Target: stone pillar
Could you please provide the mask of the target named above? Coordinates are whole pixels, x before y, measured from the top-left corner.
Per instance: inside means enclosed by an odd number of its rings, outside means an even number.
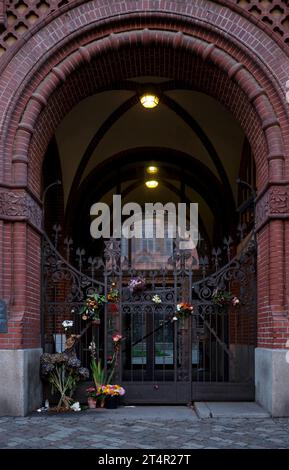
[[[39,373],[39,363],[42,352],[42,348],[30,348],[28,349],[0,349],[0,416],[24,416],[36,409],[42,404],[42,388]]]
[[[1,261],[0,290],[0,299],[2,307],[0,335],[0,416],[23,416],[39,407],[42,402],[42,390],[39,372],[39,360],[42,352],[41,345],[40,325],[41,259],[41,224],[42,214],[39,202],[30,194],[23,190],[0,187],[0,257]]]

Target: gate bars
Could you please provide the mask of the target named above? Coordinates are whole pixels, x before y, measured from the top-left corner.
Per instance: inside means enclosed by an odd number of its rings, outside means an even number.
[[[256,339],[256,271],[255,258],[256,250],[253,236],[239,242],[237,254],[232,255],[236,247],[231,238],[224,239],[223,247],[215,249],[209,254],[203,253],[199,257],[197,252],[179,251],[175,243],[174,251],[162,269],[135,269],[122,254],[121,240],[106,240],[102,257],[88,257],[83,249],[77,247],[73,257],[73,241],[66,237],[61,244],[61,227],[54,226],[53,242],[45,235],[43,241],[42,259],[43,265],[42,297],[43,343],[45,351],[62,350],[65,339],[62,323],[65,319],[74,319],[76,335],[83,329],[83,322],[77,314],[87,295],[97,292],[106,296],[114,283],[120,292],[117,302],[106,304],[100,327],[92,327],[87,330],[78,347],[78,353],[84,365],[89,365],[90,357],[89,346],[92,340],[96,342],[98,353],[105,366],[113,350],[112,333],[120,331],[125,339],[116,378],[126,387],[128,402],[176,403],[199,399],[253,399],[254,350]],[[240,305],[235,308],[231,306],[221,307],[212,302],[215,289],[230,291],[240,299]],[[194,314],[186,321],[172,321],[176,311],[176,305],[183,301],[194,304]],[[140,275],[147,281],[144,292],[131,293],[128,287],[129,279]],[[155,304],[151,299],[156,294],[162,299],[161,304]]]

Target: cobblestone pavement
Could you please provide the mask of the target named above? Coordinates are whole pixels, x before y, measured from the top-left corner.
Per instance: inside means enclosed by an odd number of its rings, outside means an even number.
[[[60,415],[36,414],[23,418],[16,418],[4,417],[0,418],[0,449],[80,449],[84,448],[105,449],[210,449],[214,448],[223,449],[244,449],[248,448],[261,449],[280,449],[289,448],[289,419],[285,418],[274,419],[228,418],[213,418],[201,419],[197,417],[191,409],[187,408],[185,416],[180,413],[180,418],[175,419],[173,415],[166,418],[154,418],[152,413],[143,413],[129,418],[129,411],[125,416],[114,414],[114,410],[107,410],[107,414],[93,411],[86,411],[79,413]]]

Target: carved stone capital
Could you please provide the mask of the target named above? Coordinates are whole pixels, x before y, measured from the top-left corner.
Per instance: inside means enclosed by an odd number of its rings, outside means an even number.
[[[15,221],[23,220],[28,222],[32,225],[39,230],[41,230],[42,224],[42,212],[41,208],[39,204],[30,194],[23,190],[6,190],[0,189],[0,219]]]
[[[277,183],[270,185],[257,201],[256,205],[255,224],[257,231],[261,229],[270,219],[289,219],[289,183]]]

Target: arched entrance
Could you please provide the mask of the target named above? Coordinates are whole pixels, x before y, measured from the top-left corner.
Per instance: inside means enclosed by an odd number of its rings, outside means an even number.
[[[3,66],[2,78],[3,88],[1,135],[1,179],[5,194],[1,193],[2,208],[3,256],[6,268],[3,295],[9,305],[9,328],[13,328],[12,340],[14,348],[38,349],[40,342],[40,280],[41,200],[41,166],[46,149],[57,126],[74,105],[87,96],[114,87],[120,89],[127,80],[140,76],[167,77],[180,88],[201,91],[215,98],[230,110],[242,128],[248,140],[256,163],[257,207],[256,225],[258,249],[258,361],[271,369],[274,349],[285,348],[288,328],[288,295],[286,254],[288,235],[288,148],[287,135],[288,120],[284,94],[286,75],[286,52],[264,31],[260,29],[237,9],[217,2],[165,2],[161,5],[149,1],[145,9],[133,1],[102,6],[97,1],[85,2],[74,2],[53,14],[36,27],[30,38]],[[267,378],[260,372],[256,379],[259,398],[273,413],[275,408],[262,393]],[[12,261],[8,258],[7,242],[18,255]],[[6,337],[1,335],[4,347],[10,347]],[[13,83],[13,96],[7,88],[7,83]]]
[[[100,122],[95,123],[94,108],[98,108],[96,96],[76,107],[62,123],[45,157],[44,168],[45,186],[50,189],[45,202],[46,228],[49,238],[44,245],[43,313],[45,318],[44,341],[46,351],[62,350],[62,320],[76,320],[76,333],[86,332],[77,348],[83,363],[90,365],[90,346],[95,343],[98,357],[109,369],[109,358],[113,356],[112,335],[120,332],[123,338],[116,379],[126,387],[126,403],[187,403],[193,400],[254,400],[254,348],[256,344],[256,287],[255,250],[252,232],[254,216],[252,195],[239,200],[237,204],[244,208],[239,218],[236,212],[237,195],[230,194],[230,183],[219,181],[210,167],[211,152],[222,174],[224,164],[231,166],[228,171],[235,193],[237,188],[236,176],[242,171],[247,180],[246,185],[254,187],[254,163],[247,152],[243,132],[232,124],[232,117],[214,101],[207,97],[185,92],[195,108],[198,99],[202,101],[203,115],[219,114],[218,130],[211,136],[217,147],[201,132],[187,126],[182,130],[180,116],[165,109],[165,99],[161,98],[158,112],[144,111],[137,100],[134,109],[123,118],[118,119],[116,126],[107,127],[107,140],[101,143],[97,137],[98,129],[90,142],[84,130],[66,146],[64,144],[71,130],[91,114],[91,118],[97,128],[102,129]],[[91,209],[96,202],[108,203],[113,215],[113,199],[117,193],[122,196],[122,205],[130,202],[144,209],[147,203],[170,204],[199,202],[199,242],[196,249],[182,249],[177,239],[168,237],[169,227],[165,225],[165,238],[157,238],[155,233],[145,238],[145,221],[141,221],[142,238],[94,240],[90,231],[93,220]],[[119,294],[103,308],[100,328],[89,326],[87,315],[77,316],[88,293],[97,292],[108,297],[111,290]],[[79,175],[80,184],[69,209],[69,188],[66,181],[75,158],[80,166],[92,140],[95,147]],[[167,137],[177,126],[179,139],[182,132],[192,144],[197,157],[169,148],[168,144],[185,145]],[[104,158],[117,147],[130,146],[131,139],[140,143],[158,141],[168,147],[138,147]],[[217,289],[221,292],[234,293],[238,300],[238,309],[230,302],[224,305],[214,302],[214,293]],[[188,319],[178,318],[177,306],[182,302],[188,302],[194,306],[194,315]],[[153,190],[146,188],[145,184],[152,164],[159,186]],[[146,280],[142,292],[131,292],[128,285],[138,277]],[[228,132],[228,125],[234,133],[233,143],[223,141],[221,134]],[[58,150],[63,173],[57,173],[56,155]],[[76,148],[83,139],[89,142],[78,155]],[[109,90],[106,99],[102,101],[102,114],[106,114],[105,101],[109,107]],[[49,185],[58,178],[62,179],[62,187]],[[152,230],[154,218],[146,220]],[[61,200],[66,200],[66,211],[61,206]],[[203,147],[215,150],[205,153]],[[219,159],[217,148],[223,153]],[[198,145],[201,135],[203,143]]]

